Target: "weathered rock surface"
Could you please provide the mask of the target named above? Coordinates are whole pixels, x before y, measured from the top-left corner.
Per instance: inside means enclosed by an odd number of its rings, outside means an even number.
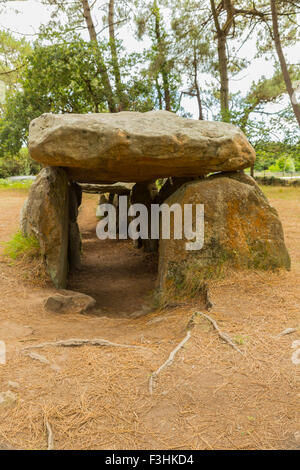
[[[129,183],[117,182],[119,183],[109,184],[95,184],[81,183],[80,186],[83,192],[98,194],[105,194],[107,193],[121,195],[129,195],[134,185],[134,183]]]
[[[32,186],[27,200],[21,213],[21,229],[25,235],[33,236],[38,240],[40,247],[42,256],[44,256],[47,270],[54,284],[58,288],[65,288],[68,268],[68,261],[67,257],[68,251],[68,180],[66,174],[63,169],[47,167],[40,172],[35,182]]]
[[[68,254],[69,270],[70,272],[78,270],[81,268],[81,257],[82,241],[80,232],[78,224],[73,222],[69,222],[69,237]]]
[[[137,182],[153,180],[162,177],[176,176],[181,177],[192,177],[219,171],[234,171],[249,167],[255,161],[255,152],[240,129],[228,123],[201,121],[183,118],[166,111],[152,111],[147,113],[129,112],[78,115],[74,114],[44,114],[31,122],[29,133],[29,149],[31,157],[44,165],[65,167],[69,177],[79,182],[110,183],[121,181]]]
[[[216,277],[228,266],[244,268],[271,269],[279,267],[290,269],[290,258],[285,245],[282,226],[275,209],[270,206],[268,201],[254,180],[241,172],[215,175],[204,179],[191,182],[183,185],[164,202],[170,206],[175,203],[179,203],[183,210],[184,204],[204,204],[204,243],[203,248],[197,251],[186,251],[186,239],[161,239],[159,245],[159,286],[162,293],[176,295],[190,295],[201,289],[204,279]],[[171,237],[173,232],[173,228],[171,223]]]
[[[96,305],[96,301],[91,297],[85,294],[68,290],[62,290],[61,292],[53,295],[47,298],[44,304],[45,309],[52,312],[59,313],[85,313],[87,312]]]
[[[151,239],[151,204],[154,203],[156,198],[158,194],[158,190],[156,184],[151,182],[146,183],[136,183],[132,189],[131,193],[130,204],[143,204],[147,208],[148,212],[148,239],[140,239],[135,240],[135,246],[138,248],[144,247],[142,248],[147,252],[154,252],[158,250],[158,240]]]
[[[15,403],[16,402],[18,397],[17,396],[15,393],[9,390],[5,392],[0,392],[0,406],[9,406]]]
[[[193,178],[183,177],[179,178],[173,177],[167,179],[159,191],[156,200],[157,203],[161,204],[184,184],[193,180]]]
[[[78,212],[78,207],[80,206],[82,198],[81,188],[75,183],[69,185],[69,229],[68,252],[68,257],[69,271],[74,271],[81,268],[81,252],[82,244],[80,232],[79,227],[77,222]]]

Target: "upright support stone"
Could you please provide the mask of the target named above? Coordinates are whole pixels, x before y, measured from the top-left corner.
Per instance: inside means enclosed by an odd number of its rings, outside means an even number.
[[[161,188],[157,196],[156,201],[157,203],[161,204],[184,184],[191,181],[195,179],[196,178],[188,177],[171,177],[166,180],[166,181]]]
[[[116,230],[118,234],[119,228],[119,196],[118,194],[114,194],[113,200],[113,204],[115,208],[116,212]]]
[[[141,239],[137,240],[137,248],[143,247],[146,252],[153,252],[158,250],[158,240],[151,240],[151,233],[150,229],[151,225],[151,204],[154,202],[157,195],[157,188],[155,183],[151,182],[147,182],[143,183],[136,183],[133,188],[131,194],[131,204],[143,204],[148,210],[148,239]]]
[[[24,206],[21,217],[21,229],[25,235],[33,236],[38,240],[40,247],[42,256],[44,257],[47,271],[54,284],[58,288],[65,288],[67,283],[68,263],[68,234],[69,206],[68,179],[64,169],[53,167],[45,167],[40,172],[35,182],[32,186],[27,200]]]
[[[79,227],[77,222],[78,212],[78,207],[80,206],[82,198],[82,193],[81,189],[79,185],[75,183],[71,183],[69,186],[69,239],[68,252],[69,270],[73,271],[81,268],[81,249],[82,245]]]
[[[226,272],[226,268],[248,268],[270,270],[277,268],[290,268],[290,258],[284,242],[283,229],[276,210],[272,207],[254,179],[240,172],[235,172],[224,174],[216,174],[204,179],[190,182],[183,185],[164,202],[171,207],[174,203],[181,206],[183,239],[175,239],[173,234],[174,222],[171,223],[171,239],[161,239],[159,245],[159,286],[161,295],[164,300],[173,300],[172,297],[180,297],[193,295],[202,289],[203,282],[208,279],[217,277]],[[202,247],[187,248],[184,228],[186,227],[185,208],[197,204],[204,204],[204,227],[197,228],[194,208],[191,219],[193,231],[197,231],[197,236],[201,242],[201,234],[204,228],[204,243]]]

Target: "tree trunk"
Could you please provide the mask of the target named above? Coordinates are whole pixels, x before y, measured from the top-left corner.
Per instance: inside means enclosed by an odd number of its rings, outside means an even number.
[[[108,74],[100,48],[98,48],[99,60],[99,71],[105,91],[106,99],[108,106],[110,112],[116,112],[115,105],[113,97],[113,93]],[[89,34],[91,42],[97,43],[97,36],[94,24],[92,19],[89,5],[88,0],[81,0],[83,8],[83,15],[85,19]]]
[[[97,39],[97,37],[95,29],[91,15],[90,9],[89,5],[88,0],[82,0],[83,11],[83,15],[85,19],[87,26],[91,42],[92,41],[96,41]]]
[[[300,106],[295,101],[293,97],[294,91],[289,73],[283,52],[280,37],[278,23],[278,17],[277,13],[276,0],[271,0],[271,5],[272,19],[274,39],[276,49],[280,64],[287,91],[293,108],[294,113],[298,122],[300,128]]]
[[[218,56],[219,60],[220,82],[221,83],[220,90],[221,114],[223,121],[228,122],[230,121],[229,116],[229,90],[228,67],[228,63],[226,51],[226,35],[222,32],[218,37]]]
[[[213,15],[214,23],[216,28],[218,48],[218,62],[220,77],[220,97],[221,113],[222,121],[229,122],[229,90],[228,67],[228,62],[226,50],[226,43],[227,39],[226,35],[228,34],[231,24],[232,18],[230,9],[230,14],[227,12],[230,18],[228,18],[223,28],[221,28],[218,17],[218,15],[214,0],[210,0],[211,6],[211,10]]]
[[[167,72],[163,69],[162,71],[163,83],[164,92],[165,108],[167,111],[171,111],[171,103],[169,85],[169,81]]]
[[[195,48],[194,49],[194,59],[193,63],[194,69],[194,85],[196,92],[197,101],[198,105],[199,115],[198,120],[203,120],[203,114],[202,103],[199,85],[198,86],[197,69],[197,60]]]
[[[109,12],[108,16],[109,28],[109,33],[110,47],[112,60],[114,77],[115,79],[116,91],[118,98],[118,105],[119,111],[126,109],[126,105],[124,101],[124,94],[122,88],[121,76],[120,71],[117,50],[115,38],[114,17],[114,0],[109,0]]]
[[[160,87],[158,80],[158,79],[156,76],[155,83],[155,84],[158,96],[159,109],[161,110],[163,109],[162,96],[161,90]]]
[[[164,98],[165,104],[165,108],[167,111],[171,111],[171,100],[168,73],[166,69],[166,63],[165,59],[164,59],[161,66],[161,74],[163,82]],[[159,53],[163,54],[162,47],[162,41],[160,27],[160,18],[159,9],[156,0],[155,1],[153,7],[153,13],[155,17],[155,32],[157,43]]]
[[[197,80],[195,80],[195,84],[196,94],[197,98],[198,106],[199,113],[198,120],[204,120],[203,113],[202,102],[200,92],[199,86]]]

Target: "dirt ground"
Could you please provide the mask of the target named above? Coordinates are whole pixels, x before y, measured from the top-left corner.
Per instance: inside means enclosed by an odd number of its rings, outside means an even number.
[[[152,309],[149,298],[154,288],[157,274],[157,256],[152,254],[146,254],[141,250],[136,249],[130,240],[99,240],[96,236],[95,229],[97,222],[95,215],[95,207],[99,198],[94,195],[84,194],[84,201],[79,214],[79,224],[84,243],[84,255],[80,272],[70,276],[69,289],[78,290],[95,298],[97,302],[97,307],[93,313],[106,315],[110,317],[139,316]]]
[[[85,195],[80,217],[84,251],[82,272],[71,277],[69,288],[90,294],[97,299],[97,307],[90,315],[48,313],[43,307],[43,301],[55,289],[31,284],[14,264],[0,257],[0,340],[6,343],[6,364],[0,364],[0,393],[11,391],[11,399],[0,404],[0,448],[47,449],[47,422],[53,430],[54,449],[300,449],[300,406],[299,365],[292,363],[292,343],[300,338],[300,190],[267,188],[272,204],[277,208],[284,226],[286,241],[292,260],[291,272],[240,272],[210,284],[210,293],[213,306],[209,314],[224,332],[228,333],[244,354],[239,353],[222,340],[207,320],[201,318],[196,321],[189,340],[176,356],[174,362],[163,370],[154,381],[153,394],[149,390],[150,374],[166,361],[170,353],[186,335],[186,326],[193,312],[204,307],[198,303],[160,311],[150,311],[150,296],[155,284],[156,260],[133,248],[131,242],[99,241],[95,235],[97,196]],[[0,241],[8,241],[17,228],[20,209],[26,196],[26,191],[0,190]],[[102,338],[125,346],[87,346],[67,348],[48,345],[32,351],[48,359],[45,363],[24,354],[23,348],[46,342],[70,338]],[[299,329],[294,333],[276,338],[281,331],[292,326]]]

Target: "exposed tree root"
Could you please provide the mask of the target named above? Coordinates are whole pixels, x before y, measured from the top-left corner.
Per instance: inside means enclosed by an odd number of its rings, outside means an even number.
[[[195,316],[199,315],[202,316],[208,320],[213,326],[217,332],[221,339],[222,339],[226,342],[238,352],[243,355],[245,354],[233,343],[233,342],[228,334],[222,332],[219,327],[216,321],[208,315],[202,312],[198,311],[192,315],[191,319],[188,324],[188,329],[190,323],[192,327],[193,325]]]
[[[172,363],[177,353],[191,337],[191,333],[192,332],[188,331],[185,337],[176,347],[170,354],[168,359],[154,372],[151,375],[149,381],[149,391],[151,395],[153,391],[153,381],[164,368]]]
[[[42,363],[50,365],[51,364],[49,360],[46,357],[33,352],[26,352],[25,355],[35,360],[37,360]]]
[[[232,347],[241,354],[244,355],[244,354],[232,341],[228,334],[222,332],[218,326],[215,320],[208,315],[202,312],[198,311],[193,313],[187,325],[187,333],[185,337],[176,347],[170,354],[168,359],[154,372],[151,375],[149,381],[149,391],[151,395],[153,392],[153,384],[154,380],[158,375],[166,366],[171,365],[177,353],[191,337],[191,332],[190,330],[194,327],[195,323],[195,318],[200,315],[207,319],[214,327],[220,337]]]
[[[22,351],[32,349],[43,348],[47,346],[52,346],[73,347],[77,347],[85,345],[102,346],[107,346],[129,348],[144,349],[148,349],[141,346],[115,343],[101,338],[99,339],[85,339],[71,338],[71,339],[55,341],[46,342],[36,345],[32,345],[22,349]]]
[[[279,338],[285,335],[287,335],[293,333],[297,331],[297,328],[288,328],[284,330],[275,337],[278,338]]]
[[[59,366],[55,365],[57,364],[53,364],[44,356],[33,352],[29,352],[25,351],[27,352],[23,352],[23,354],[35,360],[37,360],[42,363],[45,364],[49,365],[53,370],[60,370]]]
[[[47,437],[48,443],[47,450],[53,450],[54,448],[54,443],[53,432],[49,422],[45,416],[45,422],[47,433]]]

